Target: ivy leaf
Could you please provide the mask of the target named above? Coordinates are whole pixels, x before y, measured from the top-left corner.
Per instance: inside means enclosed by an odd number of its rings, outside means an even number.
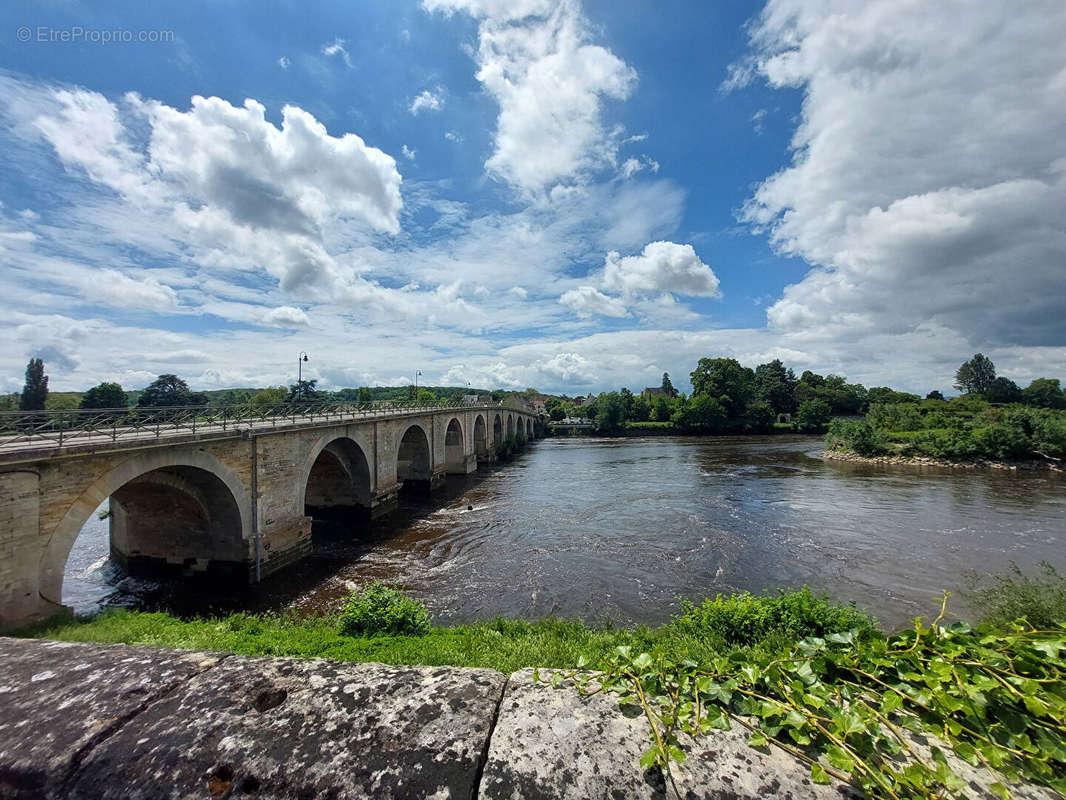
[[[652,747],[644,752],[640,759],[640,767],[645,771],[649,770],[656,766],[660,760],[659,752],[656,747]]]
[[[812,764],[811,771],[811,781],[817,784],[829,784],[832,782],[832,778],[822,765],[816,762]]]
[[[1011,796],[1009,789],[1003,784],[999,782],[995,782],[989,785],[989,789],[998,797],[1002,800],[1010,800]]]
[[[853,643],[855,636],[855,631],[850,631],[839,633],[831,633],[825,637],[826,641],[837,644],[849,644]]]
[[[979,761],[977,751],[973,745],[967,742],[964,741],[955,743],[953,750],[959,757],[972,766],[979,766]]]
[[[632,662],[634,666],[643,671],[648,669],[654,662],[652,657],[649,653],[641,652]]]
[[[748,738],[747,743],[750,746],[754,748],[763,747],[767,746],[768,740],[762,731],[756,731]]]
[[[894,692],[887,692],[882,698],[880,705],[880,711],[884,714],[889,714],[897,710],[902,706],[903,702],[902,696]]]

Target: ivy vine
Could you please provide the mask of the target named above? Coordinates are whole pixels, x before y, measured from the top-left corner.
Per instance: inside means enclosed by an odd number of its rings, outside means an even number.
[[[1022,619],[1002,629],[941,624],[948,599],[945,594],[940,616],[927,628],[919,618],[912,629],[894,637],[864,636],[855,631],[802,639],[782,657],[736,652],[701,665],[619,647],[599,671],[553,672],[551,682],[557,687],[570,678],[586,695],[605,691],[618,696],[619,703],[639,705],[648,721],[651,744],[640,761],[642,769],[662,768],[669,774],[670,764],[686,760],[680,735],[696,736],[737,724],[748,730],[750,747],[780,747],[808,765],[812,781],[825,784],[835,780],[851,784],[872,798],[910,799],[964,797],[965,784],[951,767],[944,748],[973,767],[989,767],[1004,778],[988,787],[1004,800],[1011,797],[1010,784],[1022,780],[1045,784],[1066,797],[1066,624],[1039,631]],[[918,747],[915,735],[929,734],[937,744]]]

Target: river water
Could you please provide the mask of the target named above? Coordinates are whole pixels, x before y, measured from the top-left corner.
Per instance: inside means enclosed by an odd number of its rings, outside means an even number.
[[[935,611],[941,589],[952,590],[951,609],[965,617],[969,611],[963,595],[969,573],[1005,572],[1014,562],[1027,571],[1045,559],[1061,570],[1066,566],[1066,479],[1060,474],[857,464],[820,460],[821,438],[801,436],[715,438],[542,439],[506,464],[467,478],[455,478],[433,498],[409,501],[387,521],[351,526],[315,523],[315,556],[254,589],[235,592],[224,586],[215,590],[129,579],[107,559],[107,523],[94,518],[85,527],[68,562],[63,601],[84,613],[109,605],[168,609],[182,614],[286,609],[305,614],[336,609],[349,588],[375,577],[402,586],[426,603],[437,620],[452,622],[511,616],[531,618],[553,615],[619,623],[660,623],[678,610],[681,598],[698,600],[718,592],[753,591],[807,585],[870,610],[890,628]]]

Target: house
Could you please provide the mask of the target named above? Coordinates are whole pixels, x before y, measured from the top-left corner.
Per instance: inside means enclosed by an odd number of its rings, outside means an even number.
[[[676,391],[669,391],[659,387],[647,387],[641,392],[641,396],[647,399],[653,399],[659,397],[668,397],[668,398],[676,396]]]
[[[462,396],[462,405],[475,406],[490,405],[492,401],[490,395],[468,394]]]
[[[540,413],[546,413],[546,403],[548,398],[544,396],[533,396],[529,401],[534,411]]]

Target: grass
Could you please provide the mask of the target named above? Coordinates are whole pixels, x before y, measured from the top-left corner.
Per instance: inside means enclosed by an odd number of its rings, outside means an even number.
[[[475,624],[430,627],[422,633],[395,634],[380,632],[394,624],[395,608],[381,610],[377,633],[372,620],[360,624],[360,635],[346,635],[343,614],[302,619],[283,614],[236,614],[225,617],[181,619],[164,613],[112,610],[91,618],[56,618],[14,635],[69,641],[117,643],[271,656],[317,657],[396,664],[442,665],[491,668],[507,673],[531,666],[562,669],[601,664],[623,646],[678,662],[688,660],[704,664],[726,653],[780,655],[804,637],[856,631],[860,637],[883,636],[875,619],[851,605],[842,605],[806,588],[760,595],[719,595],[698,605],[685,603],[680,614],[663,626],[626,628],[590,625],[580,621],[552,618],[536,621],[501,619]],[[1024,616],[1036,627],[1049,628],[1066,621],[1066,579],[1045,563],[1039,576],[1026,576],[1016,567],[1006,575],[971,579],[967,599],[981,614],[979,621],[1002,627]],[[395,603],[407,600],[398,594]]]
[[[679,660],[705,661],[730,650],[779,652],[799,637],[853,629],[876,630],[875,622],[851,606],[840,606],[806,589],[769,595],[720,596],[699,606],[687,605],[680,615],[664,626],[627,628],[597,627],[575,620],[547,619],[533,622],[499,619],[491,622],[432,628],[420,635],[343,635],[337,616],[299,619],[290,616],[237,614],[217,619],[180,619],[168,614],[113,610],[89,619],[55,620],[22,632],[18,635],[69,641],[117,643],[228,652],[246,655],[318,657],[397,664],[443,665],[492,668],[507,673],[526,667],[572,668],[581,663],[600,664],[621,645]]]
[[[656,430],[669,429],[673,428],[673,423],[669,421],[632,421],[626,423],[626,428],[630,430]]]
[[[1061,576],[1049,562],[1040,562],[1040,574],[1031,576],[1024,574],[1017,565],[1012,565],[1010,572],[1004,575],[986,576],[971,576],[969,589],[965,595],[970,604],[981,613],[981,620],[1001,627],[1021,617],[1025,617],[1035,627],[1043,629],[1066,625],[1066,576]]]

